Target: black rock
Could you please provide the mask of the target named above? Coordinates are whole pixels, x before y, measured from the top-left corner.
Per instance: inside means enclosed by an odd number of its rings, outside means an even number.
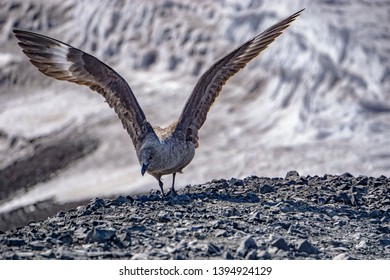
[[[222,229],[219,230],[215,232],[215,237],[226,237],[227,235],[227,231]]]
[[[297,251],[302,253],[303,252],[309,254],[317,254],[318,252],[318,251],[309,241],[305,240],[301,240],[297,242]]]
[[[256,194],[249,192],[246,194],[246,198],[248,202],[252,203],[256,203],[260,201],[259,197]]]
[[[45,249],[45,245],[42,241],[36,240],[32,241],[28,244],[30,245],[32,250],[41,251],[44,249]]]
[[[3,244],[11,247],[16,246],[14,247],[19,247],[25,245],[26,243],[23,239],[17,238],[11,238],[9,239],[5,239],[7,240],[3,241]]]
[[[237,255],[240,257],[245,257],[249,250],[256,249],[257,249],[257,245],[256,242],[252,236],[248,236],[244,238],[241,243],[237,250]]]
[[[229,181],[230,184],[236,186],[244,186],[244,181],[240,179],[235,178],[231,178]]]
[[[113,228],[106,228],[98,227],[94,227],[88,232],[86,237],[85,240],[86,242],[90,243],[94,242],[98,242],[98,243],[107,241],[112,239],[115,235],[117,230]]]
[[[220,255],[221,253],[221,249],[216,245],[212,243],[208,243],[207,248],[207,253],[210,255],[217,256],[215,255]]]
[[[282,238],[279,238],[277,239],[271,243],[271,246],[278,248],[279,250],[288,251],[289,251],[289,247],[286,241]]]
[[[256,250],[250,250],[247,254],[245,258],[245,259],[250,260],[256,260],[258,259],[257,252]]]
[[[223,259],[231,260],[235,259],[234,257],[229,250],[225,252],[224,251],[223,256],[222,254]]]
[[[300,177],[299,173],[296,171],[291,171],[287,172],[287,173],[285,177],[286,180],[293,180],[295,181],[299,179]]]
[[[346,253],[341,253],[339,254],[334,257],[333,256],[333,260],[355,260],[357,259],[351,256]]]
[[[124,230],[124,231],[117,235],[118,239],[122,244],[121,245],[125,247],[126,247],[130,246],[131,242],[131,230],[129,229]]]
[[[390,226],[385,226],[379,225],[377,229],[377,230],[379,233],[390,234]]]
[[[162,211],[158,214],[158,220],[161,222],[169,222],[171,220],[171,216],[168,212]]]
[[[100,198],[95,198],[95,200],[94,198],[88,206],[87,206],[90,210],[95,211],[100,208],[106,206],[106,204],[104,200]]]
[[[58,240],[62,241],[65,244],[71,244],[73,240],[72,235],[72,234],[68,232],[64,232],[63,234],[62,232],[58,238]]]
[[[186,194],[182,194],[175,196],[173,199],[174,202],[181,204],[185,204],[190,202],[191,198]]]
[[[257,254],[257,259],[264,260],[268,260],[272,258],[271,254],[268,251],[264,250],[257,250],[256,256]]]
[[[251,213],[251,215],[250,215],[248,220],[251,222],[259,222],[263,221],[262,216],[261,218],[261,213],[259,211],[255,211],[257,212]]]
[[[134,200],[133,198],[129,196],[125,197],[124,196],[120,196],[114,200],[113,200],[107,205],[112,206],[117,206],[125,204],[131,204]]]
[[[73,234],[74,234],[74,237],[78,239],[85,239],[87,235],[88,229],[83,227],[80,227],[76,229]]]
[[[275,192],[275,188],[270,186],[271,185],[266,184],[264,185],[262,185],[259,189],[260,193],[263,194],[274,192]]]
[[[381,246],[386,246],[384,247],[390,246],[390,239],[381,239],[380,238],[379,243]]]
[[[223,215],[227,217],[236,216],[240,215],[240,213],[237,209],[233,207],[231,207],[224,209],[223,214]]]

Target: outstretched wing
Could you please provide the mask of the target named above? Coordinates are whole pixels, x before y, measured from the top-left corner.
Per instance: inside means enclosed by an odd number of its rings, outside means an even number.
[[[60,80],[64,80],[82,85],[86,85],[103,96],[111,108],[112,106],[118,115],[124,127],[128,132],[132,140],[135,147],[139,146],[146,134],[152,129],[146,118],[133,93],[129,86],[123,78],[111,68],[96,58],[82,51],[60,41],[38,34],[31,32],[19,30],[14,30],[14,34],[20,42],[18,44],[29,58],[31,63],[37,67],[39,71],[48,76]]]
[[[185,105],[174,132],[177,137],[191,141],[198,147],[198,131],[205,121],[208,112],[226,81],[236,73],[254,58],[280,35],[284,29],[288,27],[290,23],[298,17],[303,10],[302,10],[272,26],[245,43],[241,46],[218,61],[207,70],[199,79]]]

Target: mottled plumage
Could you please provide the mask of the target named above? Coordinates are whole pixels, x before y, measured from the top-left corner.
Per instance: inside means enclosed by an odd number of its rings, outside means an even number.
[[[31,32],[19,30],[13,30],[19,41],[19,45],[30,60],[43,74],[60,80],[64,80],[87,86],[99,93],[105,98],[110,107],[114,108],[124,127],[128,132],[134,145],[141,168],[142,176],[146,171],[157,179],[163,195],[164,194],[161,176],[173,173],[173,181],[170,193],[174,194],[174,182],[176,173],[182,171],[193,159],[198,142],[198,132],[205,121],[208,112],[227,80],[235,74],[279,36],[302,11],[299,11],[269,28],[251,39],[212,65],[199,79],[185,105],[179,120],[166,128],[152,127],[147,120],[132,91],[124,79],[111,68],[96,58],[82,51],[55,39]]]

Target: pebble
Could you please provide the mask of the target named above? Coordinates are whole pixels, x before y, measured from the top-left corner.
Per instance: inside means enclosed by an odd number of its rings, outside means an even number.
[[[299,252],[303,252],[309,254],[317,254],[318,252],[318,250],[307,240],[299,240],[297,243],[297,251]]]
[[[210,255],[217,256],[215,255],[220,255],[221,253],[221,249],[216,245],[212,243],[208,243],[207,248],[207,253]]]
[[[257,258],[261,260],[268,260],[272,258],[271,254],[266,250],[257,250]]]
[[[278,248],[279,250],[288,251],[289,251],[289,247],[287,243],[284,238],[279,238],[275,240],[276,241],[271,242],[271,246]]]
[[[262,185],[259,189],[260,193],[263,194],[275,192],[275,188],[270,186],[266,184],[264,185]]]
[[[86,236],[85,241],[89,243],[92,242],[103,242],[111,240],[115,235],[116,233],[116,229],[112,228],[106,228],[98,227],[94,227],[88,232]]]
[[[22,239],[16,238],[9,238],[11,239],[7,239],[3,241],[3,244],[7,246],[14,247],[19,247],[25,245],[26,242]]]
[[[352,260],[356,259],[352,257],[345,253],[341,253],[339,254],[334,257],[333,256],[333,260]]]
[[[257,249],[257,245],[256,242],[252,236],[248,236],[244,238],[243,238],[237,250],[237,252],[238,256],[243,257],[245,257],[249,250],[253,249]]]
[[[138,197],[120,196],[113,200],[96,198],[83,206],[55,214],[45,220],[34,222],[15,230],[0,232],[0,256],[4,259],[202,259],[371,259],[388,259],[390,243],[389,178],[355,177],[349,175],[302,176],[292,171],[283,178],[269,178],[252,176],[244,179],[216,180],[210,183],[185,187],[176,198],[162,198],[158,191]]]

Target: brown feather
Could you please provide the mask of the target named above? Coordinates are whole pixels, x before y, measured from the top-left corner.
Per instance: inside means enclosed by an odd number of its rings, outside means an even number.
[[[145,135],[152,130],[151,126],[146,120],[145,116],[134,95],[131,89],[124,79],[110,67],[94,57],[82,51],[60,41],[38,34],[31,32],[19,30],[14,30],[15,36],[20,40],[19,45],[23,51],[29,58],[32,64],[37,67],[39,71],[48,76],[60,80],[64,80],[78,84],[87,86],[102,95],[106,100],[110,107],[113,107],[124,127],[128,132],[136,149],[140,146]]]
[[[251,60],[255,57],[279,36],[285,28],[301,14],[302,10],[272,26],[263,32],[254,37],[215,63],[200,77],[184,107],[174,133],[178,137],[184,138],[188,141],[192,141],[198,147],[198,131],[206,120],[207,114],[215,100],[218,96],[224,84]]]

